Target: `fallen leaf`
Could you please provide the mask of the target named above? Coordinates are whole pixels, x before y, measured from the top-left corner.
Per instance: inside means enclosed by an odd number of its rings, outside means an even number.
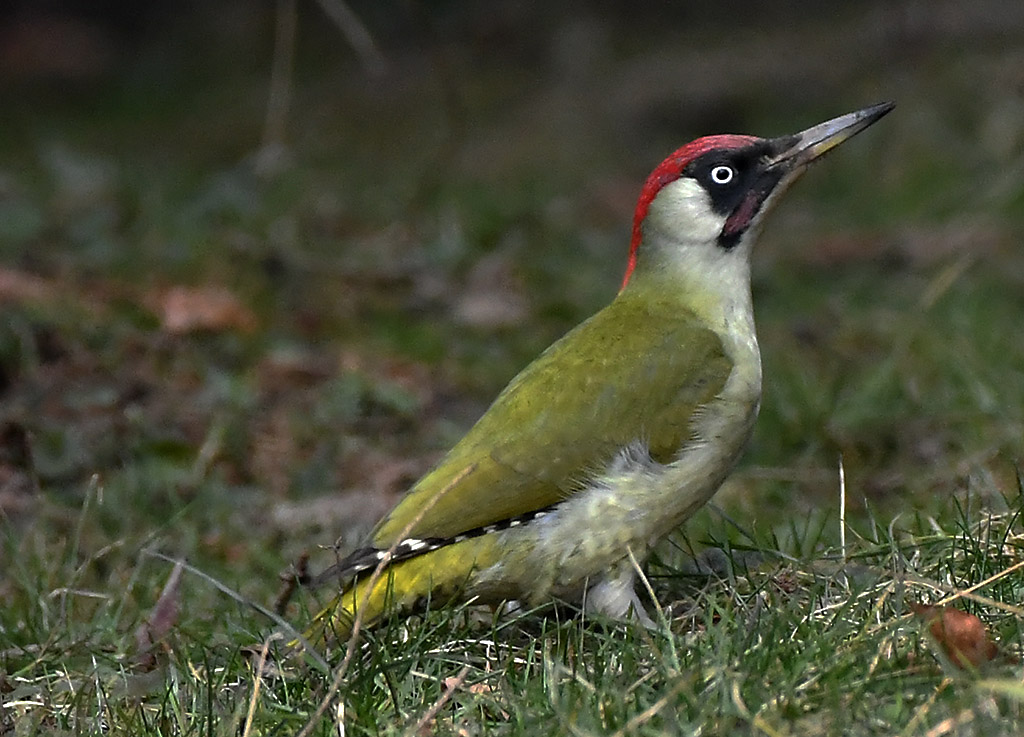
[[[0,302],[14,302],[14,303],[43,301],[51,298],[55,292],[52,284],[44,279],[22,271],[4,268],[0,268]]]
[[[463,682],[465,678],[453,677],[446,677],[442,682],[446,689],[453,690],[457,689],[474,695],[493,696],[497,696],[496,688],[487,683],[481,682],[465,686]],[[507,721],[510,717],[509,713],[502,708],[497,707],[498,712],[503,720]]]
[[[313,386],[331,377],[334,368],[329,357],[290,348],[276,348],[266,355],[257,366],[257,373],[260,382],[267,392],[284,391],[292,393],[298,388]]]
[[[176,286],[168,289],[147,300],[159,315],[164,330],[174,334],[185,334],[200,331],[219,331],[237,330],[248,332],[255,329],[257,322],[255,314],[227,289],[219,286],[193,287]]]
[[[488,694],[492,692],[494,688],[483,682],[474,684],[462,689],[470,693],[479,694]],[[460,679],[456,677],[445,677],[442,682],[446,689],[455,689],[461,687],[464,679]]]
[[[513,262],[504,251],[499,251],[480,260],[469,273],[461,291],[462,295],[454,307],[453,319],[460,324],[481,329],[498,329],[521,325],[528,313],[528,305],[523,293],[521,281],[516,275]]]
[[[911,610],[927,624],[931,635],[954,664],[963,669],[969,668],[974,669],[994,659],[998,653],[998,648],[990,638],[983,622],[975,615],[949,607],[917,604],[910,604]]]
[[[135,636],[137,649],[136,662],[146,670],[156,667],[156,659],[153,647],[166,636],[177,622],[180,602],[180,585],[183,569],[180,560],[171,572],[165,585],[147,620],[136,629]]]

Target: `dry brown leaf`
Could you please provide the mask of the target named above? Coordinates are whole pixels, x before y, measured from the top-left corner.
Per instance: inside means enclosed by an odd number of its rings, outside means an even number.
[[[960,668],[976,668],[985,663],[993,660],[998,655],[998,648],[991,639],[983,622],[975,615],[949,607],[917,604],[910,604],[911,610],[928,625],[930,633],[952,662]]]
[[[491,685],[487,683],[481,682],[466,686],[462,684],[463,679],[456,677],[446,677],[442,682],[446,689],[458,689],[476,695],[489,695],[496,694],[497,690]],[[502,719],[507,720],[511,717],[508,712],[498,706],[498,711]]]
[[[150,669],[157,665],[153,647],[166,636],[177,622],[180,602],[180,584],[183,568],[179,560],[172,571],[162,591],[147,620],[136,629],[135,636],[137,649],[136,662],[145,669]]]
[[[491,255],[482,259],[473,267],[460,291],[462,295],[455,305],[453,316],[458,323],[472,327],[484,329],[498,329],[521,325],[529,312],[521,281],[516,274],[514,263],[505,251],[497,251]]]
[[[489,694],[493,692],[494,688],[485,683],[476,683],[462,689],[467,692],[475,694]],[[460,687],[463,679],[459,679],[455,677],[446,677],[442,682],[446,689],[452,689]]]
[[[31,302],[47,300],[53,297],[55,291],[51,283],[41,278],[22,271],[0,267],[0,302]]]
[[[331,377],[333,370],[333,366],[328,358],[313,353],[291,350],[276,350],[263,357],[256,368],[261,385],[268,391],[283,390],[291,392],[296,388],[312,386]]]
[[[254,330],[257,324],[256,315],[227,289],[221,286],[191,287],[175,286],[145,300],[154,306],[160,317],[163,329],[174,334],[184,334],[200,331],[210,331],[217,332],[235,330],[246,332]]]

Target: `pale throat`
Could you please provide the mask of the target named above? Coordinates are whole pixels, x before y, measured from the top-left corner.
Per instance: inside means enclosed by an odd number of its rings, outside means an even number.
[[[727,216],[716,213],[705,190],[693,179],[683,178],[666,185],[652,202],[642,226],[643,237],[637,256],[637,265],[633,280],[639,288],[652,287],[664,294],[673,294],[687,307],[700,316],[717,332],[753,332],[749,255],[755,234],[754,229],[746,233],[734,247],[726,249],[717,242]]]

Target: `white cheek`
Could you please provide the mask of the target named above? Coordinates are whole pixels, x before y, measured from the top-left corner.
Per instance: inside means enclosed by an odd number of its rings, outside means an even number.
[[[665,185],[652,202],[645,223],[645,228],[659,231],[677,241],[693,241],[706,242],[715,240],[722,231],[726,217],[715,213],[707,193],[694,179],[682,178]]]

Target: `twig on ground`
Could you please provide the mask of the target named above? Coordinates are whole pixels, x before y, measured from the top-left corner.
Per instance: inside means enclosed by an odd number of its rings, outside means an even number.
[[[309,579],[308,568],[310,554],[304,551],[295,562],[279,575],[283,584],[274,602],[274,611],[279,615],[283,615],[298,586],[303,584]]]

